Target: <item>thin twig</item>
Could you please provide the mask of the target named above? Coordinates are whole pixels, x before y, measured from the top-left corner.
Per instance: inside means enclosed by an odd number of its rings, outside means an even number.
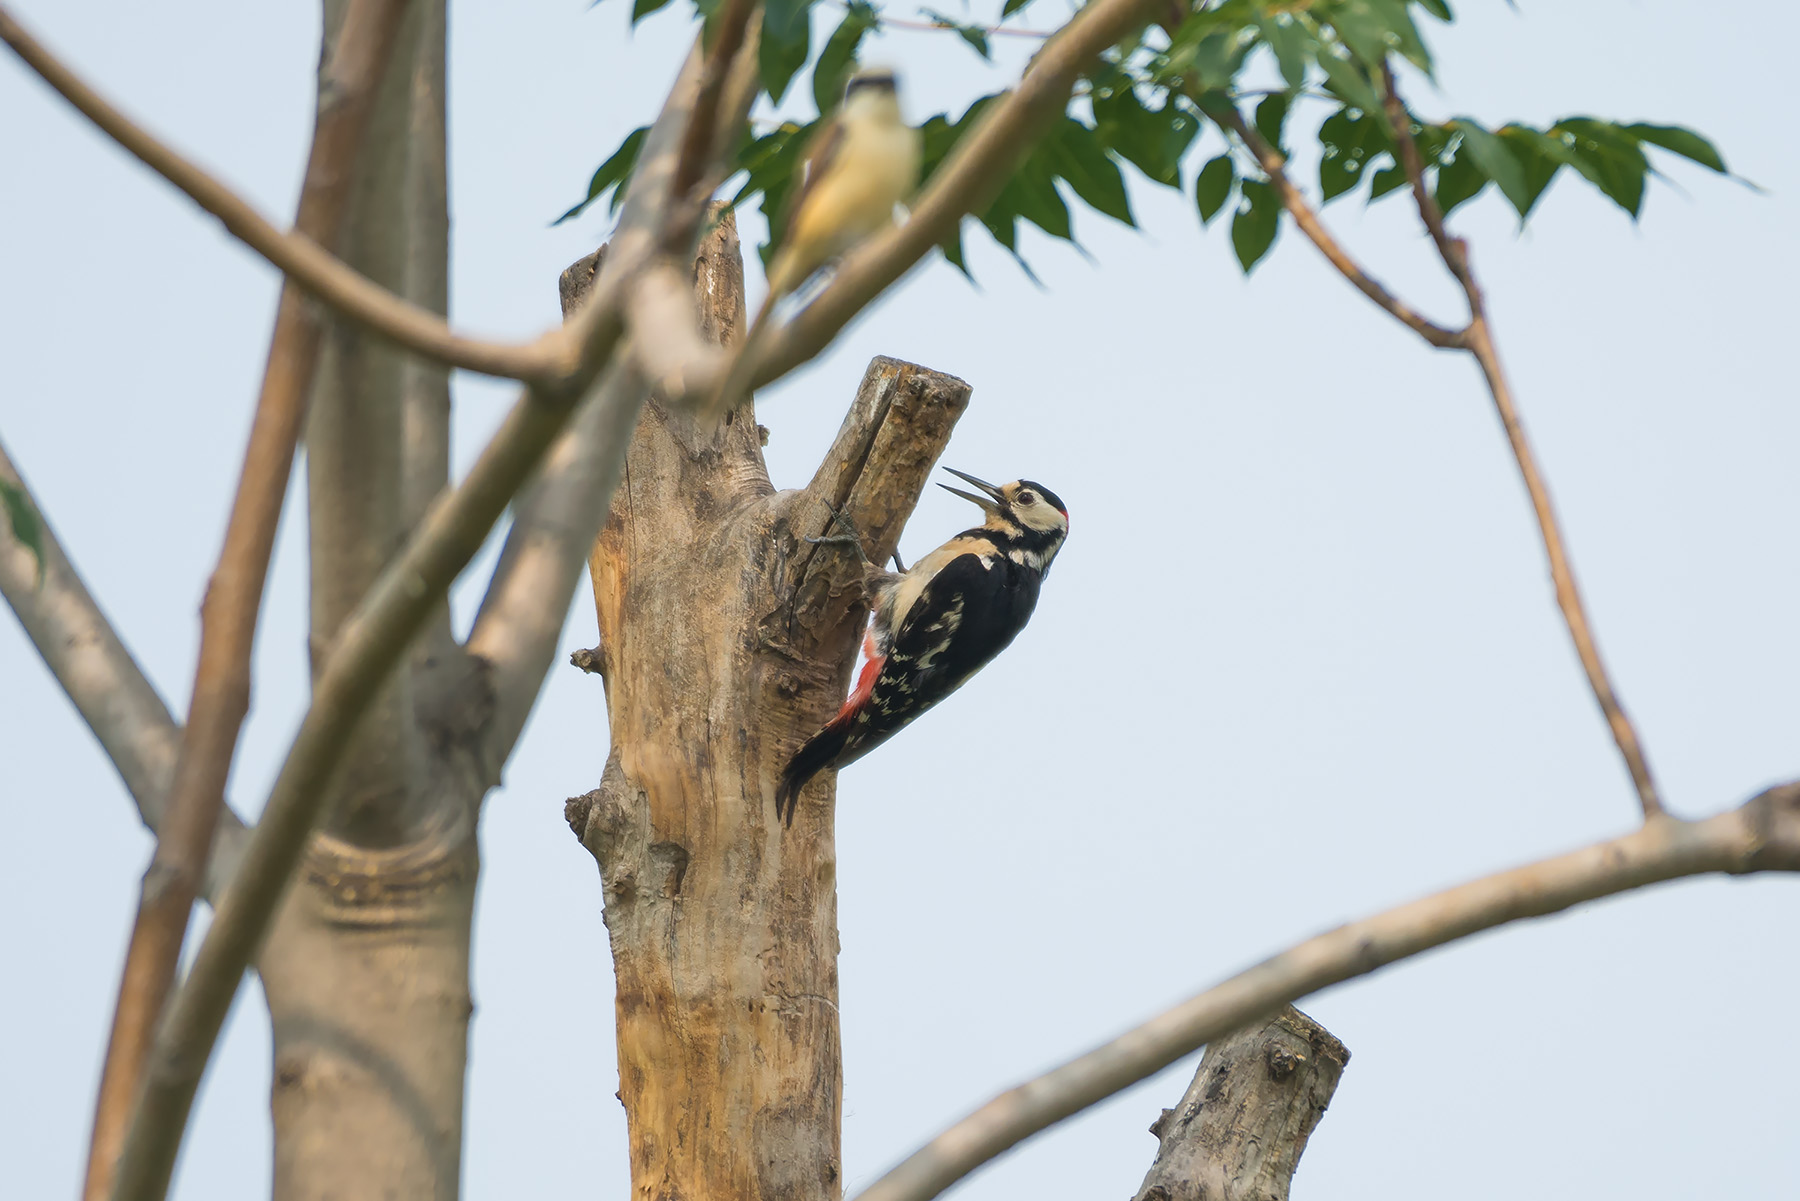
[[[119,1164],[115,1201],[160,1201],[165,1196],[196,1091],[236,991],[300,860],[356,725],[393,669],[405,658],[410,641],[441,604],[449,586],[480,547],[488,532],[616,354],[624,331],[622,309],[633,285],[664,239],[663,216],[679,137],[691,115],[703,62],[695,44],[646,143],[644,169],[632,189],[623,223],[592,294],[571,327],[583,332],[573,350],[577,371],[562,378],[558,392],[526,389],[463,482],[438,500],[338,634],[314,686],[313,700],[281,768],[243,861],[221,899],[186,980],[168,1005]],[[638,392],[617,398],[635,414],[645,397]],[[622,439],[607,452],[622,462],[629,442]]]
[[[751,374],[751,384],[759,388],[820,353],[856,315],[956,231],[964,215],[985,209],[1036,143],[1065,115],[1068,100],[1080,73],[1148,16],[1156,0],[1091,0],[1032,57],[1017,87],[988,108],[971,132],[959,140],[911,208],[910,219],[847,254],[824,289],[809,305],[767,340]]]
[[[483,374],[547,386],[567,365],[568,348],[558,330],[527,343],[498,342],[457,334],[441,317],[385,290],[339,260],[302,229],[284,233],[237,194],[127,118],[33,38],[4,8],[0,8],[0,38],[36,73],[113,140],[221,221],[227,230],[287,275],[288,279],[348,317],[407,350],[437,362]]]
[[[1208,1042],[1310,994],[1450,942],[1511,922],[1556,913],[1584,902],[1691,875],[1800,870],[1800,781],[1770,789],[1733,811],[1696,823],[1667,818],[1587,848],[1475,880],[1306,940],[1198,995],[1083,1056],[1002,1094],[946,1130],[862,1192],[853,1201],[928,1201],[1010,1147],[1173,1063]]]
[[[321,314],[291,285],[283,289],[260,394],[220,557],[203,602],[201,640],[187,725],[153,859],[144,875],[103,1071],[84,1189],[84,1201],[107,1201],[113,1194],[114,1170],[141,1086],[144,1064],[170,987],[209,849],[250,694],[251,660],[268,567],[322,341]],[[406,9],[406,0],[352,0],[321,76],[319,113],[296,216],[296,228],[319,244],[333,244],[349,204],[353,172],[385,68]]]
[[[1332,265],[1366,297],[1437,348],[1463,347],[1466,331],[1453,330],[1430,321],[1408,306],[1362,268],[1324,227],[1318,214],[1285,172],[1286,158],[1246,123],[1234,105],[1227,103],[1214,104],[1203,93],[1189,92],[1190,97],[1212,118],[1230,129],[1248,149],[1271,182],[1281,202],[1304,235],[1308,237]]]
[[[1638,732],[1621,705],[1597,646],[1544,477],[1523,427],[1493,339],[1483,293],[1473,273],[1467,242],[1446,232],[1443,213],[1425,185],[1422,160],[1411,131],[1411,118],[1398,94],[1391,69],[1383,65],[1384,116],[1417,203],[1419,214],[1447,268],[1465,291],[1472,318],[1462,340],[1480,366],[1530,498],[1550,566],[1556,599],[1593,693],[1632,778],[1646,822],[1665,814]]]
[[[945,22],[918,21],[882,16],[878,22],[881,27],[911,31],[936,33],[971,29],[988,36],[1010,37],[1043,40],[1053,36],[1053,32],[1002,26],[973,24],[961,25]]]

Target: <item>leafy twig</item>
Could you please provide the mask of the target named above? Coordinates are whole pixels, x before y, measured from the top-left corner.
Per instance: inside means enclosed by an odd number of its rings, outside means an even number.
[[[1430,321],[1408,306],[1362,268],[1323,226],[1318,214],[1285,172],[1286,158],[1249,125],[1233,105],[1213,102],[1197,91],[1189,94],[1208,116],[1228,128],[1245,146],[1272,183],[1281,202],[1299,228],[1339,272],[1373,302],[1434,346],[1442,348],[1462,347],[1466,331],[1453,330]]]
[[[1383,114],[1399,151],[1399,158],[1415,196],[1421,218],[1447,267],[1464,290],[1472,317],[1461,341],[1479,364],[1531,500],[1551,570],[1555,596],[1591,688],[1635,785],[1646,822],[1664,815],[1665,810],[1652,777],[1637,731],[1622,707],[1598,649],[1541,469],[1522,424],[1493,339],[1481,289],[1473,273],[1466,241],[1448,235],[1441,210],[1425,186],[1421,157],[1411,131],[1411,118],[1397,92],[1392,70],[1383,64]]]

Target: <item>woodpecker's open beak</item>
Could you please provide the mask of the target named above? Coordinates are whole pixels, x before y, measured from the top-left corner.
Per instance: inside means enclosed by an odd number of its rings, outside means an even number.
[[[987,496],[977,495],[952,486],[940,483],[938,486],[955,495],[974,503],[988,513],[995,513],[998,509],[996,502],[1001,499],[1002,494],[999,488],[975,477],[945,466],[943,469],[982,490]]]

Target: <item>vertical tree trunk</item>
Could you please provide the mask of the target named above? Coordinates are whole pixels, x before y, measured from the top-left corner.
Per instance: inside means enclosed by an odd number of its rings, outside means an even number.
[[[809,787],[792,830],[781,830],[773,811],[773,785],[788,756],[841,704],[866,608],[862,562],[846,547],[809,545],[803,538],[832,532],[831,508],[841,509],[860,531],[870,560],[887,558],[970,393],[961,380],[880,358],[870,370],[830,455],[808,489],[776,493],[769,482],[748,403],[713,432],[652,400],[638,426],[620,488],[591,562],[601,642],[588,664],[605,678],[612,744],[599,789],[569,802],[569,823],[599,862],[615,970],[620,1093],[628,1115],[633,1196],[644,1201],[828,1201],[839,1196],[841,1072],[837,995],[832,777]],[[704,334],[723,344],[738,340],[745,324],[741,261],[734,222],[728,214],[701,247],[694,272]],[[565,311],[591,279],[598,255],[564,273]]]
[[[469,993],[469,947],[478,858],[474,835],[483,776],[470,751],[485,714],[483,677],[451,639],[447,616],[420,639],[409,672],[400,673],[370,714],[334,787],[332,807],[257,963],[273,1020],[276,1201],[373,1198],[419,1201],[455,1198],[459,1184]],[[415,364],[347,322],[329,330],[307,437],[314,663],[448,476],[448,401],[446,373]],[[445,0],[414,0],[401,31],[365,145],[340,255],[381,284],[439,312],[446,308],[447,220],[444,129]],[[325,0],[327,38],[342,17],[342,0]]]

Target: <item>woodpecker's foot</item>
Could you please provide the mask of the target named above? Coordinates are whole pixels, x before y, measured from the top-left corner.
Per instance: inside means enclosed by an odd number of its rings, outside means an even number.
[[[866,564],[870,563],[863,548],[861,536],[850,519],[839,509],[826,502],[826,507],[832,518],[833,524],[845,532],[804,537],[805,542],[815,545],[840,545],[853,547],[859,559]]]

